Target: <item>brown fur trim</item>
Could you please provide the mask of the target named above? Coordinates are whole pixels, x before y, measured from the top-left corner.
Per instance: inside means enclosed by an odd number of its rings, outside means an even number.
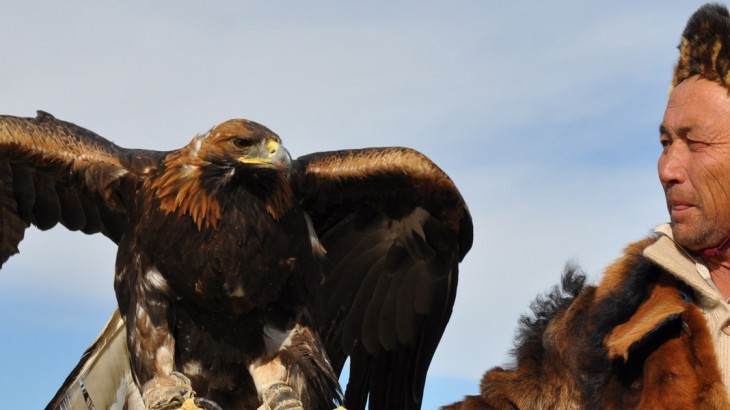
[[[658,237],[651,237],[632,243],[625,247],[624,251],[624,255],[608,266],[604,273],[601,283],[596,292],[596,299],[604,299],[608,294],[617,292],[625,287],[625,283],[627,267],[632,266],[642,257],[644,249],[655,242]]]
[[[608,349],[608,353],[610,360],[621,356],[625,362],[628,358],[630,348],[645,337],[662,323],[674,316],[681,314],[687,306],[685,302],[669,277],[663,276],[651,292],[649,299],[642,303],[637,310],[631,317],[629,321],[618,326],[606,337],[605,344]]]
[[[441,410],[477,410],[490,409],[499,408],[494,406],[490,406],[490,404],[484,397],[480,396],[466,396],[463,401],[454,403],[446,406],[441,407]],[[506,407],[509,408],[514,409],[514,407]]]
[[[590,287],[582,290],[577,297],[566,300],[569,304],[563,308],[563,302],[558,302],[556,313],[549,313],[548,302],[563,299],[555,289],[547,301],[539,299],[533,306],[537,317],[534,324],[540,323],[544,309],[552,316],[543,332],[539,332],[539,326],[528,326],[521,342],[514,351],[517,361],[515,369],[494,368],[485,374],[480,384],[481,394],[486,400],[469,400],[475,406],[483,401],[488,402],[489,406],[464,408],[512,408],[535,409],[553,408],[568,409],[581,407],[581,397],[580,378],[576,377],[581,371],[581,344],[586,333],[585,312],[590,310],[594,302],[595,288]],[[569,274],[563,277],[563,289],[569,289],[573,280]],[[523,317],[523,327],[527,323]]]
[[[678,336],[665,341],[648,355],[643,363],[643,375],[639,388],[640,394],[635,409],[726,409],[730,408],[725,388],[721,381],[719,369],[717,365],[711,338],[702,314],[694,305],[690,305],[682,316],[684,329]],[[626,408],[623,404],[607,406],[611,408]],[[611,401],[611,394],[606,394],[607,398]]]
[[[730,408],[730,404],[726,388],[721,381],[722,377],[717,361],[711,335],[707,327],[706,320],[700,310],[694,305],[691,304],[683,316],[684,323],[687,323],[689,343],[695,348],[692,351],[692,361],[693,369],[704,383],[697,396],[696,402],[708,408],[726,409]]]

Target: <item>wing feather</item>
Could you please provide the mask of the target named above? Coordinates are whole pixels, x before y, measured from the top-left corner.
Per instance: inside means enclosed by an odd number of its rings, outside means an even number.
[[[385,347],[381,341],[381,333],[378,326],[385,323],[380,322],[381,312],[385,305],[386,297],[391,283],[393,267],[402,257],[401,250],[393,246],[386,256],[382,268],[371,269],[368,276],[375,277],[376,285],[367,303],[361,323],[362,329],[361,336],[362,342],[368,352],[372,355],[376,355]]]
[[[41,230],[48,230],[57,224],[60,219],[61,213],[61,206],[57,195],[54,188],[54,182],[50,176],[42,173],[38,173],[33,178],[35,193],[35,201],[32,208],[32,213],[34,217],[33,223]]]
[[[352,291],[352,287],[350,282],[344,280],[340,281],[341,294],[344,298],[343,302],[337,305],[328,302],[327,313],[329,313],[335,306],[340,310],[345,310],[346,314],[343,325],[344,333],[340,344],[342,351],[345,355],[350,354],[355,346],[363,341],[362,329],[364,317],[367,307],[378,284],[378,277],[377,272],[381,271],[381,267],[385,262],[382,260],[377,260],[373,263],[361,258],[362,261],[360,265],[364,271],[363,275],[352,275],[347,278],[361,284],[355,291],[355,297],[351,299]],[[333,286],[338,284],[333,280]],[[331,341],[336,344],[336,339]],[[337,328],[339,325],[332,327]]]
[[[415,306],[416,291],[416,287],[412,286],[418,279],[420,271],[424,266],[421,264],[414,264],[402,277],[402,283],[398,292],[397,306],[395,314],[395,318],[396,322],[395,327],[397,331],[398,342],[404,345],[408,343],[416,338],[417,329],[415,325],[417,320],[417,314]]]
[[[55,188],[59,199],[61,212],[60,219],[61,223],[71,231],[78,231],[86,225],[86,219],[83,206],[78,196],[77,192],[61,185],[56,185]]]
[[[397,348],[399,342],[398,333],[399,333],[398,320],[399,301],[401,297],[405,296],[403,290],[403,283],[409,275],[410,267],[405,267],[403,274],[390,274],[385,278],[381,279],[381,283],[387,280],[387,284],[383,283],[386,287],[386,294],[380,312],[378,319],[378,334],[380,343],[385,350],[392,350]],[[391,331],[395,328],[396,332]]]
[[[12,183],[10,186],[13,192],[9,195],[13,195],[17,209],[17,214],[29,225],[33,219],[33,207],[35,203],[35,184],[32,175],[32,169],[26,166],[19,164],[11,164],[9,170],[12,174]]]
[[[18,207],[13,190],[13,179],[12,170],[9,164],[4,163],[0,163],[0,232],[3,232],[0,236],[0,266],[7,260],[9,256],[18,252],[17,244],[23,239],[25,230],[28,225],[16,211]]]
[[[450,316],[455,296],[459,262],[471,247],[472,235],[471,216],[458,190],[448,176],[422,154],[406,148],[371,148],[311,154],[297,159],[292,181],[301,204],[312,220],[315,229],[326,251],[325,276],[320,289],[322,300],[315,311],[328,353],[336,370],[340,371],[349,355],[350,361],[350,376],[345,396],[347,409],[362,409],[368,401],[371,408],[418,409],[420,405],[427,369]]]
[[[67,122],[55,119],[52,115],[39,111],[36,118],[24,118],[9,116],[0,116],[0,178],[4,185],[0,192],[0,209],[3,217],[0,235],[0,267],[12,255],[18,252],[17,247],[23,236],[22,231],[32,224],[43,230],[49,229],[60,223],[72,230],[79,230],[88,234],[101,232],[116,242],[121,235],[128,206],[134,191],[130,186],[145,176],[158,165],[164,154],[156,151],[128,150],[120,147],[90,131]]]

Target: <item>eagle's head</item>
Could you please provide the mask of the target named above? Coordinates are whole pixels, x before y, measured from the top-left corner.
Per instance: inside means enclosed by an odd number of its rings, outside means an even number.
[[[293,195],[288,180],[292,163],[290,155],[281,143],[281,139],[265,126],[245,119],[232,119],[219,124],[206,133],[196,135],[188,145],[168,155],[161,173],[146,182],[160,200],[160,207],[163,211],[191,216],[199,228],[205,226],[216,227],[221,215],[222,205],[219,197],[228,195],[231,189],[245,189],[265,201],[267,211],[277,220],[293,205]]]
[[[250,170],[267,169],[277,171],[289,172],[291,165],[291,158],[288,152],[281,144],[281,139],[265,126],[254,122],[242,119],[232,119],[218,125],[202,136],[198,136],[189,144],[190,150],[189,155],[195,157],[194,159],[221,169],[233,175],[237,172],[246,172]]]

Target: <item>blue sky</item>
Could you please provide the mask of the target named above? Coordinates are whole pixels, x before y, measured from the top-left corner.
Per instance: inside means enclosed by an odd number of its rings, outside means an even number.
[[[90,129],[125,147],[171,149],[185,145],[195,134],[229,118],[248,118],[265,124],[281,136],[293,156],[326,150],[387,145],[409,146],[424,152],[452,177],[470,206],[475,226],[474,247],[461,266],[460,286],[452,319],[433,362],[426,387],[424,409],[433,409],[477,392],[480,377],[487,368],[506,363],[518,317],[527,312],[530,301],[558,281],[565,262],[576,261],[595,279],[628,242],[641,238],[667,217],[656,173],[658,133],[679,38],[689,16],[701,1],[531,2],[482,1],[316,2],[197,2],[114,4],[87,1],[43,2],[4,1],[0,40],[0,114],[33,116],[38,108]],[[113,273],[115,246],[103,236],[86,236],[59,228],[46,232],[29,229],[20,250],[0,271],[0,391],[5,407],[40,408],[45,405],[114,310]]]

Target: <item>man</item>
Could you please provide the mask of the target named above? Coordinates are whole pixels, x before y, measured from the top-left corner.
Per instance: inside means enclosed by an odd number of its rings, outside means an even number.
[[[510,369],[495,368],[485,373],[480,386],[481,393],[446,408],[453,409],[518,408],[602,408],[621,409],[636,408],[717,409],[730,408],[727,388],[730,384],[730,192],[730,15],[724,5],[710,4],[702,7],[690,18],[681,40],[679,60],[675,69],[673,87],[660,128],[660,139],[663,150],[658,162],[659,177],[665,193],[671,223],[658,227],[655,236],[628,246],[623,257],[610,266],[598,286],[584,287],[584,276],[571,271],[566,272],[561,288],[534,303],[535,317],[523,318],[515,352],[515,367]]]

